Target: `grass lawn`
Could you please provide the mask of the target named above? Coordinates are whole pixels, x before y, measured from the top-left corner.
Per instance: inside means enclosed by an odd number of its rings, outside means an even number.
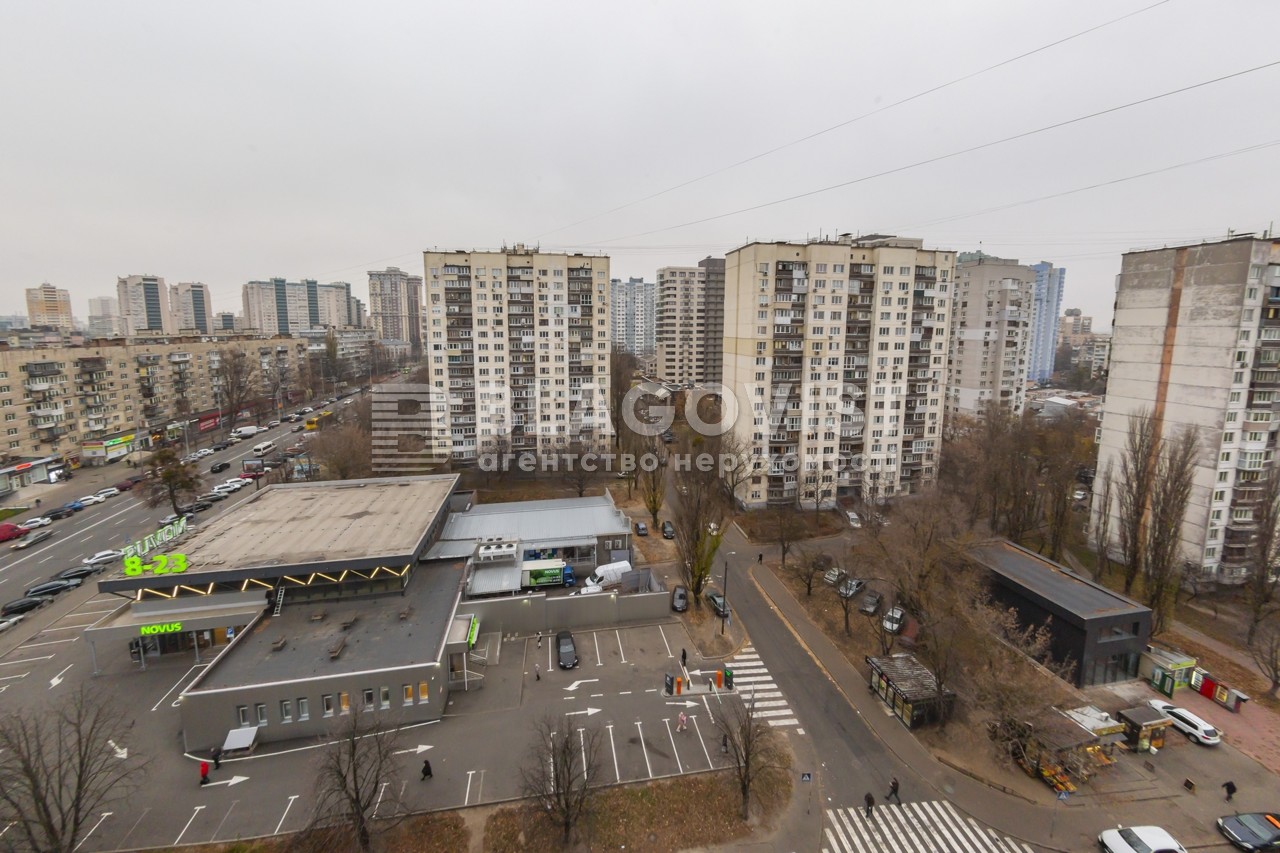
[[[800,540],[838,535],[848,529],[849,525],[842,515],[833,511],[825,511],[818,513],[811,511],[795,511],[795,516],[802,527],[795,539]],[[770,513],[759,511],[740,514],[735,518],[752,544],[771,544],[776,538],[776,534]]]
[[[467,850],[470,844],[470,837],[463,818],[458,812],[433,812],[410,817],[374,837],[373,847],[380,853],[456,853]],[[309,845],[299,834],[279,836],[267,839],[184,847],[193,853],[287,853],[291,851],[310,850]]]

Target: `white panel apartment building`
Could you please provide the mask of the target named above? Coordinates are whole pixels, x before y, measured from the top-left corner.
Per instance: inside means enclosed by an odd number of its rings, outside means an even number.
[[[423,342],[434,386],[448,393],[448,435],[455,459],[474,459],[478,453],[496,451],[553,453],[577,440],[593,445],[609,433],[607,410],[611,337],[609,257],[542,253],[519,244],[494,252],[424,252],[426,295]]]
[[[1182,426],[1196,427],[1201,443],[1189,504],[1181,531],[1181,557],[1192,566],[1198,566],[1204,578],[1226,584],[1241,584],[1252,569],[1251,548],[1256,529],[1253,512],[1267,478],[1277,476],[1275,455],[1280,389],[1280,240],[1246,235],[1212,243],[1127,253],[1123,256],[1112,332],[1107,392],[1101,420],[1094,514],[1105,509],[1097,504],[1104,473],[1111,464],[1118,473],[1132,414],[1144,410],[1155,414],[1162,437],[1173,438]],[[1110,528],[1113,552],[1119,554],[1117,504],[1113,497]]]
[[[860,238],[844,235],[837,240],[802,243],[753,243],[735,250],[726,257],[724,329],[724,382],[740,406],[733,431],[765,460],[762,473],[745,481],[738,496],[748,507],[831,504],[838,495],[858,495],[871,502],[916,491],[937,477],[955,252],[923,249],[921,240],[877,235]]]
[[[182,330],[193,330],[208,334],[214,330],[211,296],[208,286],[202,283],[179,283],[170,287],[170,307],[174,314],[175,328]]]
[[[1034,319],[1036,270],[1012,260],[965,253],[957,266],[946,393],[946,415],[979,415],[990,401],[996,401],[1017,415],[1024,409]]]
[[[722,374],[721,346],[724,322],[725,260],[709,257],[692,267],[665,267],[658,270],[656,325],[657,376],[661,381],[683,384],[695,384],[720,381]]]
[[[611,280],[612,302],[612,339],[615,346],[622,350],[638,355],[652,353],[655,345],[655,284],[633,276],[626,281],[615,279]]]

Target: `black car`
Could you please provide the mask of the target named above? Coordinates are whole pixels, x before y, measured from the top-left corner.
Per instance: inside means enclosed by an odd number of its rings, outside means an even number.
[[[221,451],[227,449],[231,447],[231,443],[227,441],[220,441],[215,443],[210,447],[216,452]]]
[[[10,601],[0,608],[0,617],[5,617],[18,614],[24,614],[35,610],[49,603],[52,599],[48,597],[25,597]]]
[[[730,612],[729,607],[725,598],[722,594],[713,590],[709,590],[706,594],[706,598],[710,603],[716,616],[723,618],[727,618]]]
[[[636,534],[639,536],[648,536],[649,533],[647,524],[644,522],[636,522],[635,527]]]
[[[673,588],[671,598],[671,609],[675,612],[685,612],[688,608],[688,591],[686,587],[682,585],[678,585]]]
[[[224,461],[213,463],[213,465],[209,468],[211,473],[218,473],[230,469],[231,465],[230,462]]]
[[[570,631],[562,631],[556,634],[556,639],[559,668],[564,669],[576,668],[579,663],[575,641]]]
[[[879,610],[883,597],[880,592],[872,590],[867,593],[859,607],[859,611],[864,614],[871,616],[876,614]]]
[[[25,596],[29,598],[35,597],[52,596],[75,588],[81,585],[81,581],[77,580],[59,579],[45,582],[34,586],[25,591]]]
[[[46,517],[56,520],[63,519],[74,515],[74,510],[67,507],[56,507],[44,513]]]
[[[199,499],[188,505],[178,507],[179,514],[184,515],[192,513],[201,512],[209,509],[214,505],[206,500],[199,500]]]
[[[13,550],[23,550],[48,540],[54,535],[54,531],[50,530],[41,530],[29,534],[12,547]]]
[[[673,524],[670,520],[662,522],[661,529],[663,538],[670,540],[675,538],[675,529]]]
[[[1270,813],[1239,813],[1217,819],[1217,825],[1222,834],[1238,848],[1251,851],[1264,850],[1280,850],[1280,814]]]
[[[106,565],[89,566],[85,565],[80,565],[62,571],[52,576],[51,580],[78,580],[82,581],[92,575],[102,571]]]

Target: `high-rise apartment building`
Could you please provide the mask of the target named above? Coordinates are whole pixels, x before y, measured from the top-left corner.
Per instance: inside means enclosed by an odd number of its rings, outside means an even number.
[[[626,281],[615,279],[611,280],[612,300],[613,343],[616,348],[637,355],[653,353],[655,343],[655,284],[633,276]]]
[[[304,330],[331,327],[358,327],[364,323],[364,303],[350,295],[350,284],[345,282],[321,283],[308,278],[294,283],[279,277],[264,281],[250,281],[242,287],[243,320],[246,327],[268,333],[295,334]]]
[[[69,291],[64,289],[60,289],[46,282],[37,287],[25,289],[28,310],[29,322],[32,327],[50,327],[69,332],[73,326],[73,322]]]
[[[979,252],[961,254],[955,272],[954,307],[951,312],[951,331],[945,404],[947,416],[960,415],[978,416],[993,401],[1015,414],[1023,412],[1028,374],[1036,270],[1017,261],[992,257]]]
[[[119,311],[124,321],[126,334],[136,334],[147,331],[170,335],[176,331],[169,301],[169,290],[166,286],[163,278],[149,275],[133,275],[117,279],[117,293]]]
[[[935,479],[942,422],[955,253],[924,249],[920,240],[879,235],[856,238],[844,234],[837,239],[795,243],[753,243],[732,251],[725,260],[724,340],[724,384],[739,404],[733,434],[752,448],[760,462],[759,472],[742,483],[738,498],[748,506],[832,505],[838,495],[855,495],[872,502],[917,491]]]
[[[1028,375],[1030,380],[1036,382],[1048,381],[1053,372],[1057,343],[1058,322],[1065,285],[1065,269],[1053,266],[1050,262],[1043,261],[1030,266],[1036,273],[1036,279],[1031,318],[1032,326]]]
[[[89,339],[98,339],[122,337],[127,333],[123,319],[119,314],[118,301],[115,297],[95,297],[89,299],[88,334]]]
[[[170,306],[174,314],[174,324],[176,329],[186,331],[198,331],[208,335],[214,328],[211,298],[208,286],[202,283],[188,283],[177,283],[170,287]]]
[[[1059,323],[1058,343],[1059,347],[1064,343],[1070,344],[1073,348],[1077,348],[1085,344],[1087,340],[1092,334],[1093,317],[1083,315],[1080,308],[1065,309]]]
[[[1096,493],[1106,469],[1118,478],[1132,416],[1143,410],[1152,415],[1162,438],[1174,439],[1183,426],[1198,431],[1199,446],[1189,503],[1181,529],[1178,555],[1207,580],[1227,584],[1240,584],[1255,567],[1252,548],[1257,529],[1255,513],[1267,480],[1276,475],[1277,401],[1280,397],[1280,239],[1245,235],[1216,242],[1127,253],[1123,256],[1116,297],[1107,388],[1099,434]],[[1115,485],[1111,506],[1093,508],[1111,514],[1110,535],[1114,552],[1119,553],[1118,491],[1123,485]]]
[[[424,252],[426,295],[423,342],[434,386],[448,393],[448,436],[455,458],[472,459],[485,452],[552,452],[579,442],[591,446],[602,443],[608,434],[608,400],[611,335],[609,257],[545,253],[518,244],[495,252]]]
[[[724,327],[725,260],[709,257],[692,267],[664,267],[658,270],[655,342],[657,353],[657,375],[661,381],[684,384],[697,384],[720,381],[723,367],[721,345]]]
[[[409,342],[412,356],[416,358],[421,351],[422,343],[422,302],[423,280],[421,276],[411,275],[394,266],[382,271],[369,271],[369,315],[376,337],[381,340]]]

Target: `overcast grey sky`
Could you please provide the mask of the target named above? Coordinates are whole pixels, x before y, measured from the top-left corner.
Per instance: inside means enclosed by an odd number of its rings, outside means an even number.
[[[0,7],[0,312],[26,312],[22,289],[47,281],[71,290],[77,315],[92,296],[113,295],[116,276],[145,273],[211,285],[216,310],[239,310],[243,282],[273,276],[349,281],[364,295],[368,270],[392,264],[420,273],[423,248],[486,248],[516,241],[610,254],[615,277],[652,276],[657,266],[692,263],[750,240],[800,239],[823,232],[893,233],[924,237],[926,244],[1067,266],[1066,307],[1080,306],[1108,327],[1121,251],[1263,228],[1280,215],[1276,146],[1066,196],[981,214],[985,210],[1280,140],[1280,66],[1014,141],[795,200],[684,227],[674,226],[872,175],[1279,60],[1280,3],[1275,0],[1173,0],[1060,45],[642,203],[602,213],[1150,5],[1157,0],[1054,0],[1050,2],[750,2],[308,3],[8,3]]]

